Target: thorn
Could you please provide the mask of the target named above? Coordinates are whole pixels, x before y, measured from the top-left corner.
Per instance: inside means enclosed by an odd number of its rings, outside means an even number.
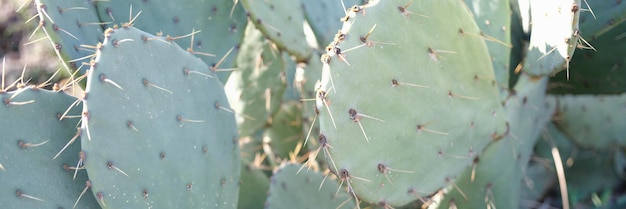
[[[78,41],[80,41],[76,36],[61,28],[58,25],[54,24],[52,25],[53,29],[53,30],[58,31],[60,31],[64,33],[77,40]]]
[[[307,143],[309,138],[312,131],[317,118],[319,114],[320,113],[318,108],[316,107],[318,106],[314,106],[314,109],[315,115],[308,131],[305,139],[304,144],[305,146]]]
[[[29,147],[36,147],[46,144],[49,140],[44,141],[40,143],[34,144],[28,143],[22,140],[18,140],[18,146],[23,149],[25,149]]]
[[[445,181],[447,182],[445,183],[450,183],[464,198],[467,202],[468,198],[467,195],[453,182],[452,181],[450,178],[446,177]]]
[[[99,203],[104,206],[106,207],[106,205],[104,201],[104,197],[102,192],[98,192],[97,194],[96,192],[96,197]]]
[[[557,147],[552,147],[551,150],[552,155],[556,170],[560,189],[563,207],[563,209],[568,209],[570,208],[569,203],[568,191],[566,179],[562,162],[559,151]]]
[[[386,166],[382,163],[379,163],[377,166],[378,171],[384,175],[387,180],[388,180],[390,184],[393,184],[391,180],[388,175],[390,172],[391,171],[399,172],[404,173],[416,173],[413,171],[402,170],[390,168]]]
[[[198,71],[194,71],[187,69],[189,68],[184,68],[183,71],[184,74],[188,76],[188,75],[193,74],[197,74],[203,76],[207,78],[215,78],[212,76]]]
[[[417,130],[418,134],[422,132],[420,131],[424,131],[441,135],[448,136],[449,134],[449,133],[438,131],[433,130],[429,129],[426,129],[425,126],[427,126],[435,122],[427,122],[429,123],[419,124],[417,126]]]
[[[414,84],[410,83],[400,82],[398,80],[394,79],[391,80],[392,86],[393,87],[398,87],[399,85],[403,85],[415,87],[424,88],[430,88],[429,86]]]
[[[39,201],[44,202],[46,202],[43,199],[35,197],[35,196],[28,195],[24,193],[20,190],[16,190],[16,194],[18,198],[22,199],[25,198]]]
[[[113,164],[110,160],[108,163],[107,161],[107,166],[109,169],[113,169],[121,173],[127,177],[129,177],[126,173],[117,167],[113,165]]]
[[[439,58],[445,58],[438,54],[440,53],[444,53],[455,54],[457,53],[453,51],[439,50],[435,50],[429,47],[428,50],[428,55],[430,58],[432,60],[437,63],[439,63]]]
[[[127,28],[131,26],[133,26],[133,22],[135,21],[142,12],[143,11],[139,11],[131,20],[132,14],[132,4],[130,5],[129,16],[129,22],[127,23],[122,24],[123,29],[124,28]]]
[[[480,100],[480,98],[474,97],[465,96],[461,95],[455,94],[451,91],[450,92],[449,90],[448,95],[450,98],[455,97],[464,98],[462,99],[476,100]]]
[[[128,120],[127,123],[127,127],[137,132],[138,132],[140,131],[136,128],[131,120]]]
[[[325,91],[319,90],[318,93],[318,97],[322,102],[326,108],[328,112],[332,123],[335,129],[337,128],[333,117],[331,112],[329,108],[329,102],[326,98],[327,94]]]
[[[107,77],[105,74],[100,74],[99,78],[101,82],[108,83],[114,86],[123,91],[125,90],[120,86],[120,85],[108,78]]]
[[[233,51],[234,47],[231,47],[226,53],[217,63],[217,64],[211,66],[210,69],[215,72],[220,72],[226,70],[228,69],[222,69],[221,71],[218,69],[219,67],[225,60],[230,54]]]
[[[425,199],[420,195],[419,194],[414,188],[410,188],[412,189],[409,189],[408,194],[412,194],[416,196],[420,201],[422,201],[423,204],[426,204],[428,201],[429,203],[429,201]]]
[[[82,166],[86,158],[85,153],[85,152],[81,150],[79,153],[79,159],[76,166],[74,167],[76,168],[74,172],[73,179],[75,179],[78,171]]]
[[[77,132],[76,133],[62,149],[53,157],[53,160],[55,160],[63,151],[79,137],[81,133],[81,129],[79,128],[77,128]]]
[[[78,99],[74,101],[66,110],[59,118],[59,122],[60,121],[66,118],[66,116],[72,108],[78,106],[78,104],[79,104],[84,100],[80,99]]]
[[[176,120],[177,118],[177,120],[180,124],[181,128],[182,127],[182,123],[186,122],[195,123],[201,123],[206,122],[202,120],[198,120],[186,119],[181,116],[182,115],[177,115]]]
[[[173,94],[173,92],[162,87],[156,85],[150,82],[146,79],[144,78],[142,81],[144,86],[149,87],[153,87],[165,92],[172,94]]]
[[[382,120],[374,117],[368,116],[364,114],[357,113],[357,111],[351,108],[348,112],[351,120],[357,123],[361,129],[362,132],[365,137],[366,140],[369,144],[369,139],[365,132],[361,122],[361,117],[369,118],[372,119],[377,120],[381,122],[386,122]]]
[[[0,163],[0,170],[5,171],[5,170],[4,166]]]
[[[85,128],[88,138],[89,141],[91,141],[91,138],[89,128],[89,112],[86,112],[86,111],[82,113],[81,121],[85,124]]]
[[[91,183],[88,179],[85,184],[86,185],[82,192],[81,192],[79,196],[75,202],[73,208],[77,208],[76,207],[79,201],[88,189],[91,188]]]

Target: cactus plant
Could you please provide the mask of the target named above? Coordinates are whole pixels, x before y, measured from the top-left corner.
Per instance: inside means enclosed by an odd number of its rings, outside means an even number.
[[[87,175],[83,172],[74,173],[78,169],[76,165],[79,161],[80,141],[76,127],[79,118],[75,117],[60,118],[69,106],[73,106],[76,99],[61,92],[53,92],[38,88],[34,85],[9,92],[0,93],[0,97],[3,104],[0,108],[0,131],[3,135],[0,139],[0,186],[0,208],[7,208],[99,208],[95,198],[91,194]],[[67,112],[66,116],[73,116],[80,115],[80,111],[75,108]]]
[[[213,71],[198,58],[164,38],[154,36],[130,26],[106,31],[104,44],[99,45],[96,58],[90,69],[87,81],[86,96],[83,100],[82,145],[83,160],[91,181],[94,194],[103,208],[143,207],[148,206],[198,208],[204,207],[235,208],[237,203],[240,170],[235,119],[227,101],[222,85]]]
[[[351,197],[344,193],[336,193],[339,184],[336,180],[328,179],[323,174],[312,171],[306,172],[305,171],[299,172],[301,165],[297,164],[285,164],[278,170],[274,174],[271,179],[270,189],[268,193],[268,198],[266,202],[266,208],[270,209],[291,208],[355,208],[354,202],[350,201]]]
[[[479,31],[468,10],[457,1],[417,2],[405,1],[371,1],[366,5],[353,7],[345,18],[340,37],[328,46],[327,54],[322,57],[324,68],[321,88],[317,94],[317,107],[320,111],[320,140],[326,144],[332,168],[362,200],[384,205],[399,206],[435,192],[450,183],[490,141],[499,139],[507,133],[507,126],[499,101],[498,90],[494,83],[492,67],[484,40],[478,35]],[[457,14],[448,18],[431,18],[443,12]]]
[[[83,73],[89,67],[82,67],[82,62],[88,62],[93,50],[87,46],[95,46],[98,42],[104,38],[103,33],[102,24],[98,16],[95,8],[91,1],[85,0],[51,1],[49,0],[36,0],[34,3],[38,13],[39,20],[39,24],[38,28],[41,28],[54,48],[63,65],[65,65],[70,75],[70,70],[81,69]]]
[[[274,42],[278,48],[285,50],[297,58],[295,59],[301,61],[307,60],[312,53],[312,51],[305,41],[302,40],[305,36],[302,24],[304,21],[304,12],[298,1],[283,1],[257,0],[242,0],[241,2],[249,14],[251,22],[268,38]]]
[[[217,75],[221,81],[226,82],[231,70],[223,71],[219,69],[229,69],[234,67],[238,47],[242,40],[246,23],[246,19],[242,6],[231,0],[212,0],[190,1],[186,3],[175,1],[163,1],[155,0],[138,2],[127,0],[122,1],[97,1],[98,14],[101,20],[112,23],[106,25],[111,28],[114,24],[126,21],[132,22],[136,26],[152,34],[162,33],[168,36],[181,46],[197,55],[215,71],[220,71]],[[194,34],[190,40],[181,38],[188,36]]]

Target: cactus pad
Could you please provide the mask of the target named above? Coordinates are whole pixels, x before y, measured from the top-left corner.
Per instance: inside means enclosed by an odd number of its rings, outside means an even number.
[[[498,89],[495,84],[492,66],[483,38],[471,35],[480,33],[463,2],[457,1],[371,1],[366,5],[353,7],[345,18],[341,33],[335,42],[328,46],[326,54],[322,56],[323,68],[322,85],[317,95],[321,132],[318,138],[326,152],[332,169],[365,201],[384,205],[399,206],[435,192],[450,183],[490,141],[499,139],[507,133],[507,124],[500,106]]]
[[[221,83],[207,65],[189,52],[161,37],[157,37],[132,27],[126,27],[107,31],[105,41],[98,50],[88,76],[82,123],[82,148],[85,154],[85,164],[92,183],[93,192],[103,208],[138,208],[142,207],[189,208],[236,208],[239,189],[240,161],[235,118],[230,108]]]
[[[87,176],[84,171],[79,171],[74,180],[75,169],[69,168],[75,166],[79,160],[80,139],[76,139],[78,118],[58,120],[59,118],[76,99],[63,93],[49,91],[27,87],[16,91],[0,94],[0,98],[4,103],[0,107],[0,132],[2,136],[0,140],[0,186],[0,208],[72,208],[83,191],[86,191],[75,206],[79,208],[99,208],[96,200],[86,186]],[[72,116],[80,115],[80,108],[72,108],[67,115]],[[74,142],[70,144],[60,153],[72,138]],[[58,157],[54,158],[58,153]]]

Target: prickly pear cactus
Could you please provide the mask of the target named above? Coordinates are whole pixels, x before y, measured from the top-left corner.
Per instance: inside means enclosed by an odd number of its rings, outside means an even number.
[[[322,174],[313,171],[299,170],[303,165],[295,164],[285,164],[278,170],[274,174],[271,178],[270,188],[266,202],[265,208],[270,209],[313,208],[355,208],[355,203],[347,193],[336,193],[337,189],[340,185],[336,180],[328,179]]]
[[[82,62],[88,62],[93,49],[88,46],[94,46],[105,37],[101,36],[103,31],[101,22],[98,17],[96,9],[92,1],[86,0],[66,0],[62,1],[46,0],[35,0],[34,3],[38,13],[40,24],[39,26],[50,41],[59,57],[70,69],[78,69]],[[82,69],[83,73],[89,67],[83,67]]]
[[[270,184],[268,176],[265,175],[264,171],[260,169],[251,163],[249,163],[242,161],[241,176],[241,187],[239,195],[239,200],[237,206],[238,209],[249,209],[262,208],[263,206],[269,190]]]
[[[149,33],[164,33],[181,46],[197,55],[215,71],[221,71],[221,69],[229,69],[234,67],[238,47],[242,40],[246,23],[246,15],[241,5],[231,0],[205,0],[183,1],[151,0],[147,1],[115,0],[117,1],[97,1],[97,6],[100,19],[112,23],[106,25],[110,27],[114,24],[131,22],[137,27]],[[227,70],[217,74],[222,82],[226,82],[231,70]],[[187,38],[189,34],[193,34],[191,41]]]
[[[522,74],[515,87],[516,94],[510,95],[503,105],[510,122],[510,133],[504,138],[488,146],[482,154],[474,159],[473,165],[465,170],[455,181],[455,185],[448,188],[449,192],[438,208],[450,208],[454,205],[458,208],[517,208],[520,204],[522,180],[535,144],[541,133],[542,129],[549,120],[555,109],[555,104],[547,103],[545,95],[548,79],[547,77],[535,78]]]
[[[317,41],[320,46],[324,46],[333,41],[335,35],[342,24],[339,20],[346,15],[346,7],[349,7],[353,5],[358,5],[362,4],[363,0],[344,0],[340,1],[334,0],[318,0],[314,1],[306,0],[300,0],[307,21],[314,33]]]
[[[272,119],[272,125],[265,130],[264,135],[265,138],[269,139],[269,146],[271,147],[273,154],[282,158],[287,159],[289,156],[290,152],[293,152],[298,143],[304,140],[302,119],[302,105],[299,103],[292,100],[281,105],[281,108]]]
[[[265,40],[259,30],[255,29],[251,24],[246,27],[246,35],[237,58],[238,70],[232,73],[225,85],[225,89],[229,97],[229,101],[235,111],[240,135],[245,136],[251,135],[260,130],[269,123],[272,117],[280,107],[281,101],[286,88],[286,84],[280,76],[284,75],[286,66],[285,61],[278,50],[272,47],[269,41]]]
[[[623,128],[626,123],[626,112],[623,110],[626,105],[626,94],[620,95],[601,95],[597,96],[589,95],[582,95],[574,96],[570,95],[560,96],[556,96],[558,106],[556,116],[559,119],[555,121],[558,128],[571,138],[578,145],[584,147],[592,147],[600,149],[606,149],[617,145],[622,147],[626,146],[626,141],[624,137],[626,134],[626,130]]]
[[[534,62],[526,62],[527,73],[535,76],[552,75],[564,69],[568,70],[565,65],[570,61],[579,41],[580,32],[578,28],[581,0],[556,0],[552,1],[534,0],[530,0],[532,23],[532,34],[529,45],[529,51],[526,59],[536,61]]]
[[[295,57],[299,61],[305,61],[310,57],[313,52],[304,40],[305,36],[302,24],[304,21],[304,12],[298,1],[283,1],[261,0],[242,0],[241,2],[249,14],[251,22],[269,39],[273,41],[279,48],[285,50]]]
[[[551,89],[551,93],[558,94],[620,94],[626,92],[626,73],[622,73],[626,71],[626,59],[621,52],[615,52],[626,48],[626,39],[623,28],[626,28],[626,22],[616,23],[618,25],[611,30],[608,30],[600,36],[593,36],[596,34],[588,34],[584,36],[595,50],[580,50],[574,56],[570,65],[570,75],[569,79],[563,75],[558,75],[553,78],[552,82],[559,85],[553,85],[557,88]],[[597,23],[601,21],[592,19],[587,16],[586,22],[592,22]],[[626,8],[622,8],[622,12],[626,13]],[[626,6],[626,3],[621,4]]]
[[[88,75],[82,122],[82,145],[83,161],[92,182],[92,190],[102,208],[138,208],[142,207],[189,208],[235,208],[239,191],[240,164],[239,149],[236,142],[237,137],[235,118],[230,108],[222,86],[214,72],[197,57],[163,38],[154,36],[132,27],[107,30],[105,42],[98,48],[97,55]]]
[[[322,56],[323,68],[322,85],[317,94],[321,133],[317,138],[324,153],[328,158],[332,169],[348,187],[348,191],[354,191],[362,200],[386,206],[400,206],[433,193],[451,183],[489,142],[501,139],[507,132],[508,126],[499,102],[499,95],[487,49],[478,29],[462,1],[370,1],[367,5],[351,7],[338,38],[327,47],[327,53]]]
[[[492,62],[496,81],[502,90],[508,89],[509,85],[509,65],[512,45],[511,44],[511,12],[509,0],[465,0],[465,2],[472,12],[474,18],[481,31],[479,35],[485,39]]]
[[[57,92],[52,92],[34,87],[27,87],[11,92],[0,93],[0,101],[4,101],[0,108],[0,132],[2,136],[0,140],[0,190],[0,208],[99,208],[97,203],[88,186],[86,173],[80,171],[75,175],[76,165],[79,160],[80,139],[76,139],[78,118],[74,117],[60,118],[69,106],[73,106],[76,99],[63,93]],[[67,116],[73,116],[80,115],[79,108],[68,111]]]

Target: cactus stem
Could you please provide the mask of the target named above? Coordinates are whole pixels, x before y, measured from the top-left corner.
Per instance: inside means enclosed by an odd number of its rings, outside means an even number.
[[[107,166],[110,170],[111,169],[115,170],[119,172],[127,177],[129,177],[127,173],[115,166],[113,164],[110,160],[108,163],[107,161]]]
[[[35,200],[43,202],[46,202],[43,199],[30,195],[24,193],[20,190],[18,190],[20,189],[16,190],[16,193],[17,197],[21,199],[24,198]]]
[[[63,151],[79,137],[81,133],[81,129],[79,128],[77,128],[77,132],[76,133],[68,142],[53,158],[53,160],[57,158]]]
[[[87,180],[85,184],[86,185],[85,188],[84,188],[75,202],[73,208],[76,208],[76,204],[77,205],[79,201],[86,192],[91,186],[91,181]]]
[[[173,92],[164,88],[154,84],[150,82],[146,79],[144,77],[143,81],[142,81],[144,86],[149,87],[153,87],[165,92],[172,94],[173,94]]]

